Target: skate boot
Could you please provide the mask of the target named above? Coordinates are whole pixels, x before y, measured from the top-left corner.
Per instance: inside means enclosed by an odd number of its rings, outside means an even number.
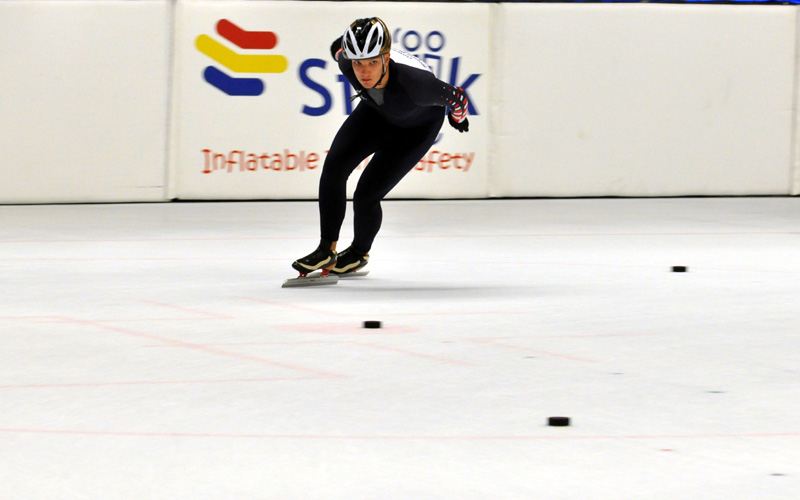
[[[327,275],[329,270],[337,261],[337,253],[331,249],[331,242],[322,240],[315,251],[308,255],[295,261],[291,266],[303,276],[311,272],[322,269],[322,273]]]
[[[329,270],[333,274],[340,275],[355,272],[367,265],[369,258],[368,252],[363,254],[356,250],[355,251],[352,246],[339,253],[335,265]]]

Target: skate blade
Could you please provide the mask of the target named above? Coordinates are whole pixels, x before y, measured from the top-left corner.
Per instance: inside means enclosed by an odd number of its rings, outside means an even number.
[[[365,270],[367,271],[357,271],[341,274],[336,274],[334,275],[340,279],[347,279],[354,278],[363,277],[369,274],[370,270]]]
[[[363,277],[369,274],[370,270],[363,270],[357,271],[341,274],[337,274],[332,272],[328,275],[341,279],[347,279],[352,278]],[[306,278],[319,278],[321,273],[318,271],[310,274]]]
[[[321,276],[320,273],[316,273],[316,274],[285,280],[281,288],[298,287],[323,286],[330,285],[334,285],[338,283],[338,277],[334,275]]]

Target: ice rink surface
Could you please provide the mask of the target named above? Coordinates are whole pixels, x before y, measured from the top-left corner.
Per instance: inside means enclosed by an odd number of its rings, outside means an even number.
[[[384,202],[384,226],[371,252],[370,276],[329,287],[282,289],[282,280],[296,276],[289,263],[317,247],[317,206],[311,202],[0,206],[0,499],[114,499],[439,500],[446,499],[737,500],[798,499],[800,494],[800,198],[688,198]],[[570,427],[548,427],[549,416],[570,416]],[[339,249],[346,247],[352,235],[349,213]],[[365,320],[382,320],[382,329],[363,329]],[[674,265],[688,266],[687,273],[670,272]]]

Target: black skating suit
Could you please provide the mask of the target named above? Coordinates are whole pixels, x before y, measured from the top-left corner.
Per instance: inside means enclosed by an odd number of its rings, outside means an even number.
[[[357,253],[365,254],[369,251],[381,225],[382,213],[380,202],[419,161],[435,142],[444,120],[446,107],[466,114],[467,98],[463,91],[438,79],[422,61],[402,51],[392,50],[389,62],[388,81],[383,92],[383,104],[378,104],[358,82],[350,61],[339,55],[339,68],[360,95],[362,100],[344,122],[334,139],[324,163],[319,186],[319,200],[321,239],[329,241],[337,241],[346,210],[346,181],[353,171],[369,154],[375,154],[361,174],[353,199],[354,221],[354,238],[352,246]]]

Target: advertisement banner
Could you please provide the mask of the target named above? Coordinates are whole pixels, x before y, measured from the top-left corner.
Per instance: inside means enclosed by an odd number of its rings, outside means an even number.
[[[175,65],[172,128],[172,195],[181,199],[316,199],[320,173],[333,136],[359,100],[351,101],[354,92],[329,54],[330,45],[355,18],[378,16],[386,22],[393,37],[393,47],[413,54],[429,64],[438,78],[464,89],[470,98],[470,132],[461,134],[445,123],[436,144],[394,190],[389,197],[418,198],[485,197],[488,192],[487,181],[489,126],[489,5],[420,3],[197,1],[179,2],[176,14]],[[348,187],[351,196],[363,164],[352,174]]]

